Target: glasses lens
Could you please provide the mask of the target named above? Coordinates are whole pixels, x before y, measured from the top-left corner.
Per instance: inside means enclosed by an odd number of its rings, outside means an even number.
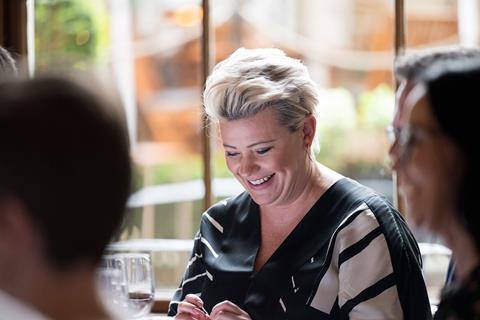
[[[400,134],[401,130],[400,129],[390,125],[386,129],[387,138],[390,144],[396,143],[394,142],[399,139]]]
[[[400,153],[399,160],[404,161],[409,157],[414,141],[414,132],[412,127],[408,125],[401,129],[399,134],[398,137],[398,144],[400,149]]]

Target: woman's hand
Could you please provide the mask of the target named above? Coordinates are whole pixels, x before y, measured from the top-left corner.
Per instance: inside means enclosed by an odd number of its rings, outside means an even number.
[[[214,306],[210,315],[210,320],[251,320],[250,315],[235,304],[227,300]]]
[[[183,301],[178,304],[177,313],[175,317],[176,320],[209,320],[211,319],[208,314],[203,307],[203,302],[201,298],[196,295],[192,294],[188,294]]]

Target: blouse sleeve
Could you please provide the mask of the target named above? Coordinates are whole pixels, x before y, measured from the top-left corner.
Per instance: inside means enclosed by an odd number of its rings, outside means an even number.
[[[339,226],[331,240],[329,247],[329,264],[319,283],[315,294],[310,305],[327,314],[339,314],[341,319],[346,318],[354,320],[366,319],[370,320],[379,319],[385,320],[390,319],[403,319],[403,312],[396,286],[396,280],[388,245],[382,229],[375,216],[366,205],[362,205]]]
[[[194,246],[189,260],[187,264],[186,269],[179,287],[175,292],[173,297],[169,305],[168,316],[175,316],[177,312],[178,303],[184,300],[184,299],[187,294],[195,294],[200,295],[208,274],[204,264],[201,248],[201,240],[202,236],[199,230],[194,239]]]
[[[396,280],[388,245],[386,239],[378,222],[373,214],[368,208],[361,213],[350,224],[343,229],[338,240],[338,261],[337,259],[339,283],[338,303],[340,314],[348,315],[350,320],[373,319],[403,319],[403,313],[396,285]]]

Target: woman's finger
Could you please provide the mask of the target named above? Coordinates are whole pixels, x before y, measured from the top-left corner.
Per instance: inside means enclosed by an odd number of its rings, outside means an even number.
[[[184,300],[178,304],[177,311],[177,316],[176,319],[184,319],[182,318],[177,318],[177,317],[181,315],[183,317],[188,316],[191,318],[184,318],[186,319],[190,319],[205,320],[209,319],[208,315],[200,308],[203,308],[191,303]]]
[[[243,310],[231,301],[226,300],[222,302],[221,302],[214,306],[210,315],[211,319],[215,319],[220,316],[220,312],[224,314],[223,317],[226,314],[230,314],[233,316],[240,316],[244,317],[246,316],[248,317],[243,319],[249,319],[250,318],[248,314]],[[238,319],[242,319],[243,318],[236,318]]]
[[[248,314],[242,315],[232,313],[225,311],[220,311],[216,313],[215,317],[212,317],[211,320],[251,320],[250,316]]]
[[[178,314],[173,318],[176,320],[209,320],[211,319],[207,316],[203,317],[195,317],[188,314]]]
[[[184,301],[191,303],[199,307],[203,307],[203,300],[198,296],[194,294],[187,294],[185,297]]]
[[[188,302],[198,307],[203,313],[208,314],[206,310],[204,308],[204,303],[202,299],[198,296],[194,294],[189,294],[185,297],[184,301]]]

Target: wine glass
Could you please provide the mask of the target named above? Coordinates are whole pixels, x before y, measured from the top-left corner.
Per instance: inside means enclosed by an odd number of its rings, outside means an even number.
[[[120,253],[115,255],[124,261],[128,296],[128,313],[130,317],[141,317],[149,313],[154,301],[154,294],[155,290],[152,264],[150,255],[146,253]]]
[[[97,272],[97,284],[100,297],[105,306],[112,314],[121,315],[124,311],[128,310],[128,305],[129,305],[127,284],[125,263],[123,259],[115,255],[109,255],[111,254],[102,256]]]

